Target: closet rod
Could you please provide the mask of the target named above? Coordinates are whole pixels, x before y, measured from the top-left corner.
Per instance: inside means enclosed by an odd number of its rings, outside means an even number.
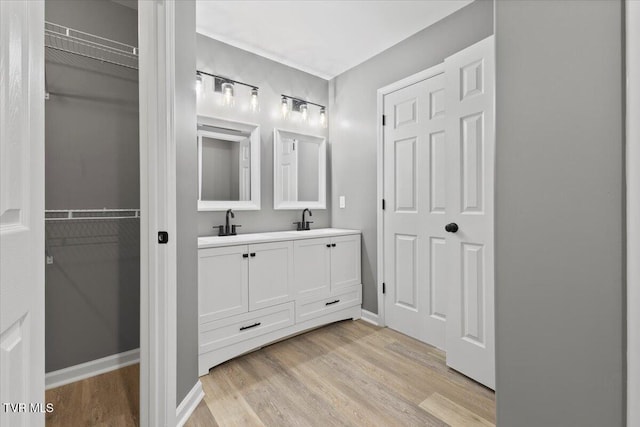
[[[74,209],[70,210],[45,210],[45,221],[88,220],[102,220],[125,219],[140,219],[140,209]]]

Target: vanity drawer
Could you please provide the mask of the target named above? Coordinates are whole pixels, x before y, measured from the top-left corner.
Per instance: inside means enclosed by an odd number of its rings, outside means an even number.
[[[237,343],[242,341],[280,329],[294,324],[294,302],[282,304],[234,316],[219,320],[201,324],[199,328],[199,353],[201,354]]]
[[[361,305],[361,285],[359,284],[341,290],[332,294],[331,296],[319,299],[315,298],[300,299],[296,303],[296,321],[301,322],[341,310],[345,308],[357,305]]]

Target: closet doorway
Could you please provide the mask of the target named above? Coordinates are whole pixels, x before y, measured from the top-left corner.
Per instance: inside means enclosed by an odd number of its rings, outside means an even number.
[[[446,351],[447,365],[491,388],[495,387],[494,275],[493,218],[494,188],[494,40],[490,37],[447,58],[444,63],[378,90],[380,117],[378,182],[382,208],[378,217],[378,251],[381,256],[379,281],[382,285],[379,308],[387,326]]]
[[[139,425],[140,295],[140,175],[138,45],[138,14],[134,3],[118,3],[108,0],[85,2],[54,0],[45,2],[44,40],[45,70],[45,369],[46,401],[53,404],[53,411],[46,414],[47,426],[106,424]]]

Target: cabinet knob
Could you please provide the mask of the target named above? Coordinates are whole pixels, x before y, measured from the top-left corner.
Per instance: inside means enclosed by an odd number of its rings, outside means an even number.
[[[251,258],[252,257],[255,257],[256,255],[256,253],[250,253]]]
[[[332,247],[336,247],[336,244],[334,243],[331,244]]]
[[[244,258],[248,258],[249,256],[249,254],[242,254],[243,259]]]
[[[329,248],[331,247],[331,244],[326,244],[326,247]]]

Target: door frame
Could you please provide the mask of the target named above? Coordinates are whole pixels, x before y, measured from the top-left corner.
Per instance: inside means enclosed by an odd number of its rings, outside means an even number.
[[[145,77],[139,80],[140,148],[141,280],[140,335],[140,426],[176,426],[177,338],[177,317],[176,172],[175,79],[175,0],[158,0],[150,1],[138,0],[139,75]],[[158,244],[158,231],[166,231],[170,236],[166,244]]]
[[[627,426],[640,426],[640,407],[636,405],[640,398],[640,303],[640,264],[638,260],[640,256],[640,52],[640,1],[626,0],[625,8],[626,34],[626,151],[626,213],[627,255],[626,259],[627,315]]]
[[[420,72],[414,74],[383,87],[377,90],[377,201],[378,205],[377,212],[377,288],[378,310],[377,322],[379,326],[386,326],[385,316],[383,286],[384,278],[384,219],[382,205],[382,201],[384,198],[384,130],[382,120],[384,112],[384,96],[396,91],[444,73],[444,61]]]

